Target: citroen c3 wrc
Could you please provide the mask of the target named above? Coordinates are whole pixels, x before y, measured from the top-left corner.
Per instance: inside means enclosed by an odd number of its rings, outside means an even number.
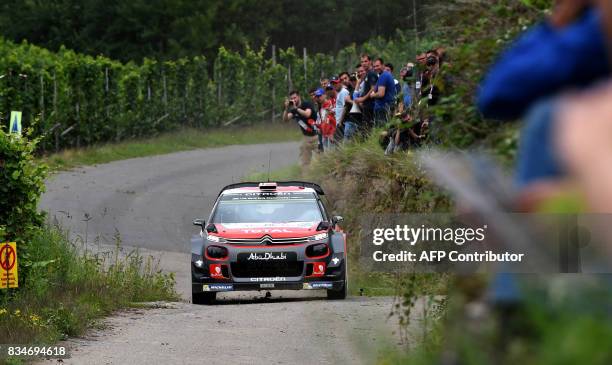
[[[265,290],[301,290],[326,289],[328,299],[344,299],[347,294],[347,275],[346,236],[339,226],[342,217],[329,215],[322,200],[323,191],[319,185],[307,182],[293,181],[289,182],[250,182],[227,185],[219,194],[208,220],[195,219],[193,223],[201,228],[199,236],[194,236],[191,242],[192,303],[197,304],[213,304],[218,292]]]

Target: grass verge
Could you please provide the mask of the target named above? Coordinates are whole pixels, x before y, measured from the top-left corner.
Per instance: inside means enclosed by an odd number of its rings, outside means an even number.
[[[27,268],[20,264],[20,270],[28,270],[27,281],[20,282],[20,288],[3,293],[0,297],[0,333],[2,333],[2,344],[50,344],[68,337],[81,335],[100,318],[118,309],[130,307],[139,302],[160,301],[174,301],[179,299],[174,289],[174,275],[158,272],[156,262],[134,251],[122,258],[115,252],[83,253],[74,242],[69,241],[66,233],[55,227],[45,227],[35,233],[28,247],[28,253],[31,264]],[[0,362],[17,363],[14,359],[0,359]]]
[[[299,141],[302,137],[298,130],[291,125],[276,123],[263,123],[250,126],[241,126],[211,129],[212,130],[185,129],[151,138],[99,145],[81,149],[69,149],[40,158],[53,170],[60,170],[83,165],[90,165],[137,157],[143,157],[202,148],[217,147],[231,145]]]

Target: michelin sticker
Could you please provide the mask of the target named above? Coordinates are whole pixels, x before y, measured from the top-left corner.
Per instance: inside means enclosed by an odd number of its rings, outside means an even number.
[[[233,289],[233,284],[204,284],[203,287],[203,291],[232,291]]]
[[[329,282],[314,282],[310,283],[304,283],[303,285],[303,289],[332,289],[333,287],[333,283]]]

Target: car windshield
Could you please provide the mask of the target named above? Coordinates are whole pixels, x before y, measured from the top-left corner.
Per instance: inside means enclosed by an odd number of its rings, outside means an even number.
[[[249,193],[226,194],[221,197],[218,203],[211,221],[213,223],[278,223],[301,222],[316,222],[322,220],[322,215],[315,194],[311,192],[253,192]]]

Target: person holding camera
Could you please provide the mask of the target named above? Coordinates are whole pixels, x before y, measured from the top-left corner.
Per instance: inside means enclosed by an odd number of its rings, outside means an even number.
[[[296,90],[290,92],[289,96],[284,103],[284,110],[282,115],[283,121],[287,122],[292,121],[296,122],[305,138],[305,140],[300,149],[300,157],[303,165],[307,165],[310,163],[312,156],[312,152],[316,149],[317,143],[317,137],[318,131],[314,118],[315,117],[314,108],[308,101],[302,101],[298,91]]]
[[[414,63],[407,63],[400,71],[400,77],[402,80],[402,84],[401,91],[402,97],[401,102],[399,105],[399,114],[406,110],[409,110],[412,104],[413,99],[413,95],[414,77],[413,79]]]

